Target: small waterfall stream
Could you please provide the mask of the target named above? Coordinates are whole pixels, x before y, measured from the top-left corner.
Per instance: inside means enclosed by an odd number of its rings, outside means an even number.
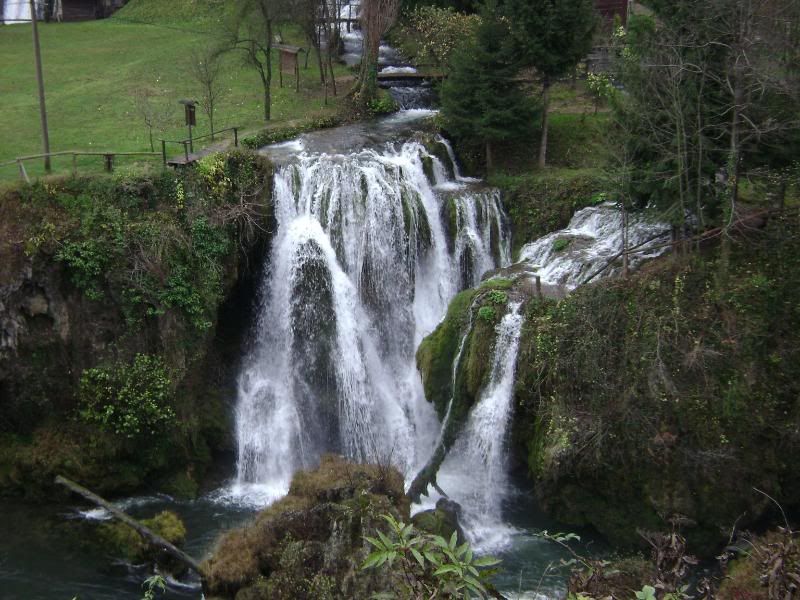
[[[598,206],[587,207],[575,213],[566,229],[553,232],[530,243],[521,249],[519,260],[535,267],[543,283],[573,289],[584,283],[586,279],[610,262],[610,267],[603,272],[603,276],[613,276],[622,270],[622,259],[618,257],[623,247],[624,226],[622,213],[616,205],[606,203]],[[646,260],[656,257],[668,251],[664,244],[670,239],[670,225],[652,221],[639,214],[630,214],[627,226],[627,248],[639,247],[640,252],[630,255],[630,267],[634,268]]]
[[[509,491],[507,476],[507,440],[512,406],[514,379],[521,332],[524,319],[519,301],[509,305],[507,313],[497,325],[495,347],[489,379],[476,405],[472,408],[467,423],[441,466],[437,477],[439,484],[463,509],[463,526],[476,551],[497,552],[508,546],[513,529],[506,524],[502,512],[502,505]],[[433,504],[437,498],[434,494],[425,504]]]

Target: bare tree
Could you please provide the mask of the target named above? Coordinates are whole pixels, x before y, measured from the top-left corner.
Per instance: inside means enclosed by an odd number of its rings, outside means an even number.
[[[360,102],[365,103],[377,96],[377,81],[380,41],[396,21],[399,13],[400,0],[362,0],[360,17],[363,36],[363,44],[362,59],[358,78],[353,90],[353,95]]]
[[[213,47],[207,47],[192,51],[190,71],[199,89],[199,103],[209,120],[212,142],[214,139],[214,115],[217,103],[225,95],[226,91],[220,80],[221,72],[221,53]]]
[[[287,6],[283,0],[243,0],[232,19],[227,25],[225,33],[225,48],[242,52],[246,63],[258,72],[262,82],[265,120],[269,121],[271,117],[272,55],[273,41],[273,31],[279,19],[287,14]]]
[[[170,100],[159,95],[150,89],[144,88],[140,88],[133,91],[133,97],[136,112],[143,121],[148,131],[150,147],[152,152],[155,152],[154,139],[154,131],[165,131],[175,118],[175,108]]]

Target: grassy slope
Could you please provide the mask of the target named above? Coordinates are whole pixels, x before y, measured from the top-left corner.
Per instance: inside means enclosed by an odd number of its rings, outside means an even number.
[[[186,135],[178,99],[198,95],[187,65],[193,49],[215,42],[214,31],[219,31],[218,0],[172,0],[168,3],[151,0],[135,0],[111,20],[64,24],[43,24],[40,30],[46,81],[52,150],[150,151],[147,130],[135,109],[134,90],[149,89],[159,94],[165,103],[175,106],[174,127],[155,136],[182,140]],[[37,97],[29,25],[0,27],[0,52],[4,73],[0,80],[0,128],[0,164],[21,155],[36,154],[41,148]],[[234,54],[225,57],[224,81],[229,94],[221,101],[215,120],[218,128],[237,125],[251,130],[263,125],[261,82],[256,72],[242,65],[241,57]],[[335,103],[325,108],[317,70],[312,59],[307,70],[301,70],[301,91],[299,95],[289,88],[279,89],[276,72],[273,93],[273,121],[278,122],[334,111]],[[306,46],[299,34],[293,27],[282,27],[285,40]],[[17,177],[16,167],[0,167],[0,180]],[[207,132],[205,115],[198,112],[199,136]],[[54,164],[57,169],[69,169],[69,158]],[[38,166],[30,162],[31,172],[37,173]],[[92,159],[93,168],[99,168],[99,159]]]

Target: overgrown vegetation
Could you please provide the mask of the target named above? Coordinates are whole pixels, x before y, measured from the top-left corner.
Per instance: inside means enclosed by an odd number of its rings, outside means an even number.
[[[382,515],[388,514],[399,520],[408,519],[409,503],[403,492],[403,477],[390,465],[351,464],[339,457],[323,456],[319,467],[312,471],[301,471],[295,474],[288,495],[260,513],[251,524],[226,534],[219,540],[213,556],[203,564],[207,576],[206,593],[221,598],[247,597],[293,600],[297,598],[370,598],[372,594],[392,592],[400,582],[401,574],[385,567],[374,573],[362,572],[361,567],[370,552],[364,536],[375,537],[382,523]]]
[[[794,300],[798,283],[798,216],[794,214],[775,217],[764,232],[753,233],[733,250],[730,285],[722,290],[715,286],[718,252],[652,266],[628,281],[614,281],[588,287],[559,302],[531,302],[521,344],[517,388],[518,409],[517,434],[539,494],[548,509],[568,523],[592,523],[613,541],[636,541],[636,526],[658,531],[665,517],[678,512],[691,520],[685,534],[696,553],[711,552],[720,539],[720,533],[744,513],[740,526],[757,518],[767,507],[751,486],[769,489],[790,504],[799,483],[790,457],[797,456],[798,378],[797,334],[800,316]]]
[[[37,495],[60,471],[102,491],[131,489],[149,475],[160,477],[193,461],[208,462],[211,446],[224,442],[225,417],[211,385],[198,392],[191,388],[214,372],[202,373],[222,301],[243,271],[250,251],[268,232],[272,165],[254,153],[234,152],[206,157],[194,171],[121,174],[101,177],[56,179],[9,189],[0,199],[4,227],[0,255],[8,269],[6,294],[12,310],[4,316],[18,329],[11,346],[4,345],[0,354],[0,376],[3,407],[0,430],[12,434],[0,442],[0,489]],[[176,493],[188,493],[197,488],[192,476],[181,473],[167,486]]]
[[[457,599],[490,598],[488,579],[494,571],[488,568],[497,566],[501,561],[492,557],[476,557],[467,541],[459,545],[457,533],[453,532],[449,539],[416,531],[413,525],[408,525],[390,515],[383,515],[389,527],[388,535],[379,530],[376,537],[364,537],[375,549],[364,561],[362,569],[378,568],[385,565],[402,573],[399,587],[383,597],[400,599],[445,597]]]

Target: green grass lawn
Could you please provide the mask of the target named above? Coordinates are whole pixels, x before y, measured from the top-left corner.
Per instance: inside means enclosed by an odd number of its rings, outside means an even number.
[[[42,24],[40,28],[52,152],[70,150],[122,152],[150,150],[147,128],[135,107],[135,90],[147,89],[159,95],[157,102],[176,109],[165,131],[156,133],[156,138],[183,139],[187,136],[179,99],[196,97],[200,94],[188,68],[192,50],[214,43],[220,17],[212,17],[212,11],[195,9],[199,4],[223,6],[219,0],[188,1],[136,0],[110,20],[65,24]],[[0,26],[0,129],[0,163],[22,156],[41,153],[41,139],[30,25]],[[215,117],[215,129],[238,126],[250,131],[264,127],[262,89],[257,72],[243,65],[242,57],[235,53],[225,56],[224,81],[227,94],[220,102]],[[310,116],[322,116],[336,111],[336,101],[325,107],[315,58],[311,57],[308,70],[301,69],[301,92],[295,93],[290,77],[285,77],[286,87],[279,90],[277,72],[273,78],[272,122],[279,123]],[[298,32],[290,26],[281,28],[286,42],[306,46]],[[17,166],[0,167],[0,179],[18,178]],[[197,136],[208,132],[207,117],[198,109]],[[100,158],[81,159],[80,166],[100,170],[102,162]],[[71,169],[71,158],[53,159],[56,171]],[[31,175],[44,172],[38,162],[25,165]],[[164,8],[169,5],[174,9],[167,20]],[[340,77],[350,73],[341,65]],[[181,149],[173,145],[176,155]]]

